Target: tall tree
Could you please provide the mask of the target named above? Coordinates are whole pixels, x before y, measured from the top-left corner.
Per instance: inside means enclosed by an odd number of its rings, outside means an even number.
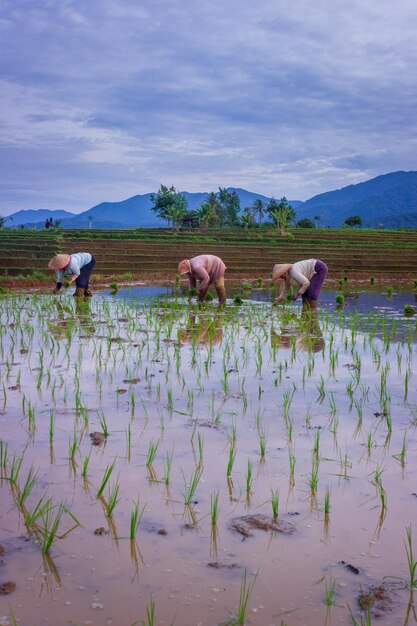
[[[240,199],[236,191],[229,191],[225,188],[219,187],[219,190],[217,194],[218,202],[220,209],[221,225],[228,226],[234,226],[239,223]]]
[[[151,193],[151,201],[154,205],[150,208],[159,218],[168,220],[168,225],[172,222],[174,228],[178,229],[182,218],[184,218],[187,212],[187,200],[185,196],[176,190],[174,186],[168,187],[162,184],[156,195]]]
[[[259,227],[261,225],[262,219],[264,215],[266,206],[264,201],[259,198],[254,201],[252,206],[254,214],[256,214],[258,218]]]
[[[281,235],[285,235],[285,230],[289,225],[296,217],[296,213],[293,207],[289,205],[287,200],[284,195],[281,199],[279,203],[272,197],[267,206],[267,210],[273,221],[280,230]]]
[[[240,217],[240,222],[246,231],[254,225],[254,219],[251,207],[247,207],[243,210],[243,214]]]

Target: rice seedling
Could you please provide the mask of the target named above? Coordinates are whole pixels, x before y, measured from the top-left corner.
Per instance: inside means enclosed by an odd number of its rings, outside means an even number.
[[[246,567],[242,576],[238,606],[236,614],[227,624],[231,626],[244,626],[246,622],[250,599],[253,592],[254,586],[259,572],[256,572],[252,580],[252,582],[248,582],[247,577],[247,572]]]
[[[247,463],[246,482],[246,492],[248,496],[251,492],[253,477],[253,465],[250,459],[249,458]]]
[[[210,512],[211,522],[212,526],[216,526],[219,518],[219,491],[217,490],[211,494],[211,501]]]
[[[324,513],[326,517],[330,514],[331,506],[331,489],[327,484],[325,489],[324,506]]]
[[[167,452],[164,459],[164,463],[165,473],[163,478],[164,484],[168,487],[171,481],[171,470],[173,458],[173,450],[170,451],[172,452]]]
[[[142,620],[140,620],[140,624],[142,624],[142,626],[154,626],[155,624],[155,604],[152,596],[151,595],[150,603],[148,607],[146,607],[146,621]]]
[[[51,505],[45,509],[41,515],[43,522],[43,534],[41,544],[42,555],[48,555],[57,537],[57,535],[65,508],[62,504],[56,505]]]
[[[184,505],[189,506],[192,502],[203,471],[201,467],[197,466],[197,467],[191,477],[188,486],[186,486],[186,492],[184,495]]]
[[[97,497],[101,497],[106,486],[114,470],[116,462],[116,460],[114,460],[112,464],[107,466],[101,483],[97,493]]]
[[[408,585],[411,590],[417,589],[417,578],[416,574],[417,566],[417,562],[414,558],[413,552],[412,533],[412,528],[411,524],[406,527],[406,538],[405,545],[409,574]]]
[[[109,433],[107,422],[103,411],[97,411],[97,416],[103,433],[106,438],[108,437]]]
[[[236,455],[236,449],[234,445],[235,444],[230,443],[229,452],[229,456],[226,475],[229,479],[232,473]]]
[[[148,447],[147,457],[146,461],[146,465],[147,467],[151,467],[156,456],[160,442],[159,440],[156,442],[152,440],[150,440]]]
[[[9,477],[10,484],[14,486],[17,484],[23,461],[23,457],[24,456],[20,457],[15,454],[13,454],[13,456],[10,468]]]
[[[309,474],[309,484],[312,497],[316,494],[318,485],[318,479],[319,463],[318,459],[314,454],[312,457],[310,476]]]
[[[146,505],[144,505],[141,509],[140,504],[140,500],[139,497],[135,505],[133,511],[131,512],[130,523],[130,528],[129,537],[132,542],[135,539],[139,525],[145,511]]]
[[[90,448],[89,454],[85,457],[84,457],[82,461],[82,465],[81,476],[84,478],[86,478],[88,470],[91,454],[91,450]]]
[[[405,460],[407,449],[406,431],[404,431],[403,438],[402,446],[401,451],[397,454],[393,454],[393,458],[397,459],[403,465],[405,464]]]
[[[23,507],[30,494],[35,487],[38,481],[39,470],[35,470],[32,464],[29,470],[27,477],[22,489],[18,490],[17,502],[19,507]]]
[[[279,509],[279,494],[278,490],[275,490],[271,489],[271,503],[273,515],[273,518],[275,521],[278,517]]]
[[[336,602],[336,582],[331,576],[328,581],[326,578],[325,585],[326,592],[325,597],[325,603],[327,607],[333,606]]]
[[[6,443],[1,439],[0,440],[0,478],[3,478],[6,474],[6,470],[8,459],[8,444]]]
[[[119,497],[120,484],[118,479],[115,484],[110,490],[109,486],[109,496],[108,500],[105,504],[107,517],[112,517],[114,510],[117,505],[119,501]]]

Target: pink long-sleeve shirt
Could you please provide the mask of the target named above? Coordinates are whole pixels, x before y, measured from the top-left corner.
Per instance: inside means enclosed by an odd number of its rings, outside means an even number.
[[[218,256],[207,254],[192,257],[190,260],[191,271],[189,275],[190,284],[190,288],[195,288],[197,279],[199,282],[200,291],[203,292],[208,289],[208,286],[220,278],[223,277],[226,269],[224,262]]]

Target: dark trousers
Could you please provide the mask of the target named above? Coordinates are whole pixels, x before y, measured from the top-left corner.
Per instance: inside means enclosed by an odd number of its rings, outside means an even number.
[[[88,289],[90,276],[96,264],[96,261],[93,255],[90,262],[81,268],[81,273],[77,278],[75,282],[77,288]]]
[[[321,260],[317,260],[315,266],[315,274],[312,278],[309,286],[305,293],[302,295],[303,300],[308,302],[313,301],[317,301],[319,296],[320,291],[328,272],[328,268],[326,264]]]

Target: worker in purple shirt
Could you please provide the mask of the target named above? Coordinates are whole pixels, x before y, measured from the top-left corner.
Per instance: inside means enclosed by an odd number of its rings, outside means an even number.
[[[303,310],[306,311],[316,312],[320,292],[328,272],[328,268],[326,264],[319,259],[307,259],[291,264],[274,264],[272,280],[274,282],[280,279],[284,282],[280,295],[275,299],[275,303],[284,302],[292,285],[296,290],[292,300],[296,300],[301,294],[303,302]]]
[[[225,304],[226,300],[226,293],[224,281],[224,276],[226,268],[225,264],[219,257],[209,254],[205,254],[181,261],[178,266],[178,274],[188,276],[190,289],[195,289],[198,281],[198,301],[204,301],[207,292],[210,285],[214,284],[220,304]]]

